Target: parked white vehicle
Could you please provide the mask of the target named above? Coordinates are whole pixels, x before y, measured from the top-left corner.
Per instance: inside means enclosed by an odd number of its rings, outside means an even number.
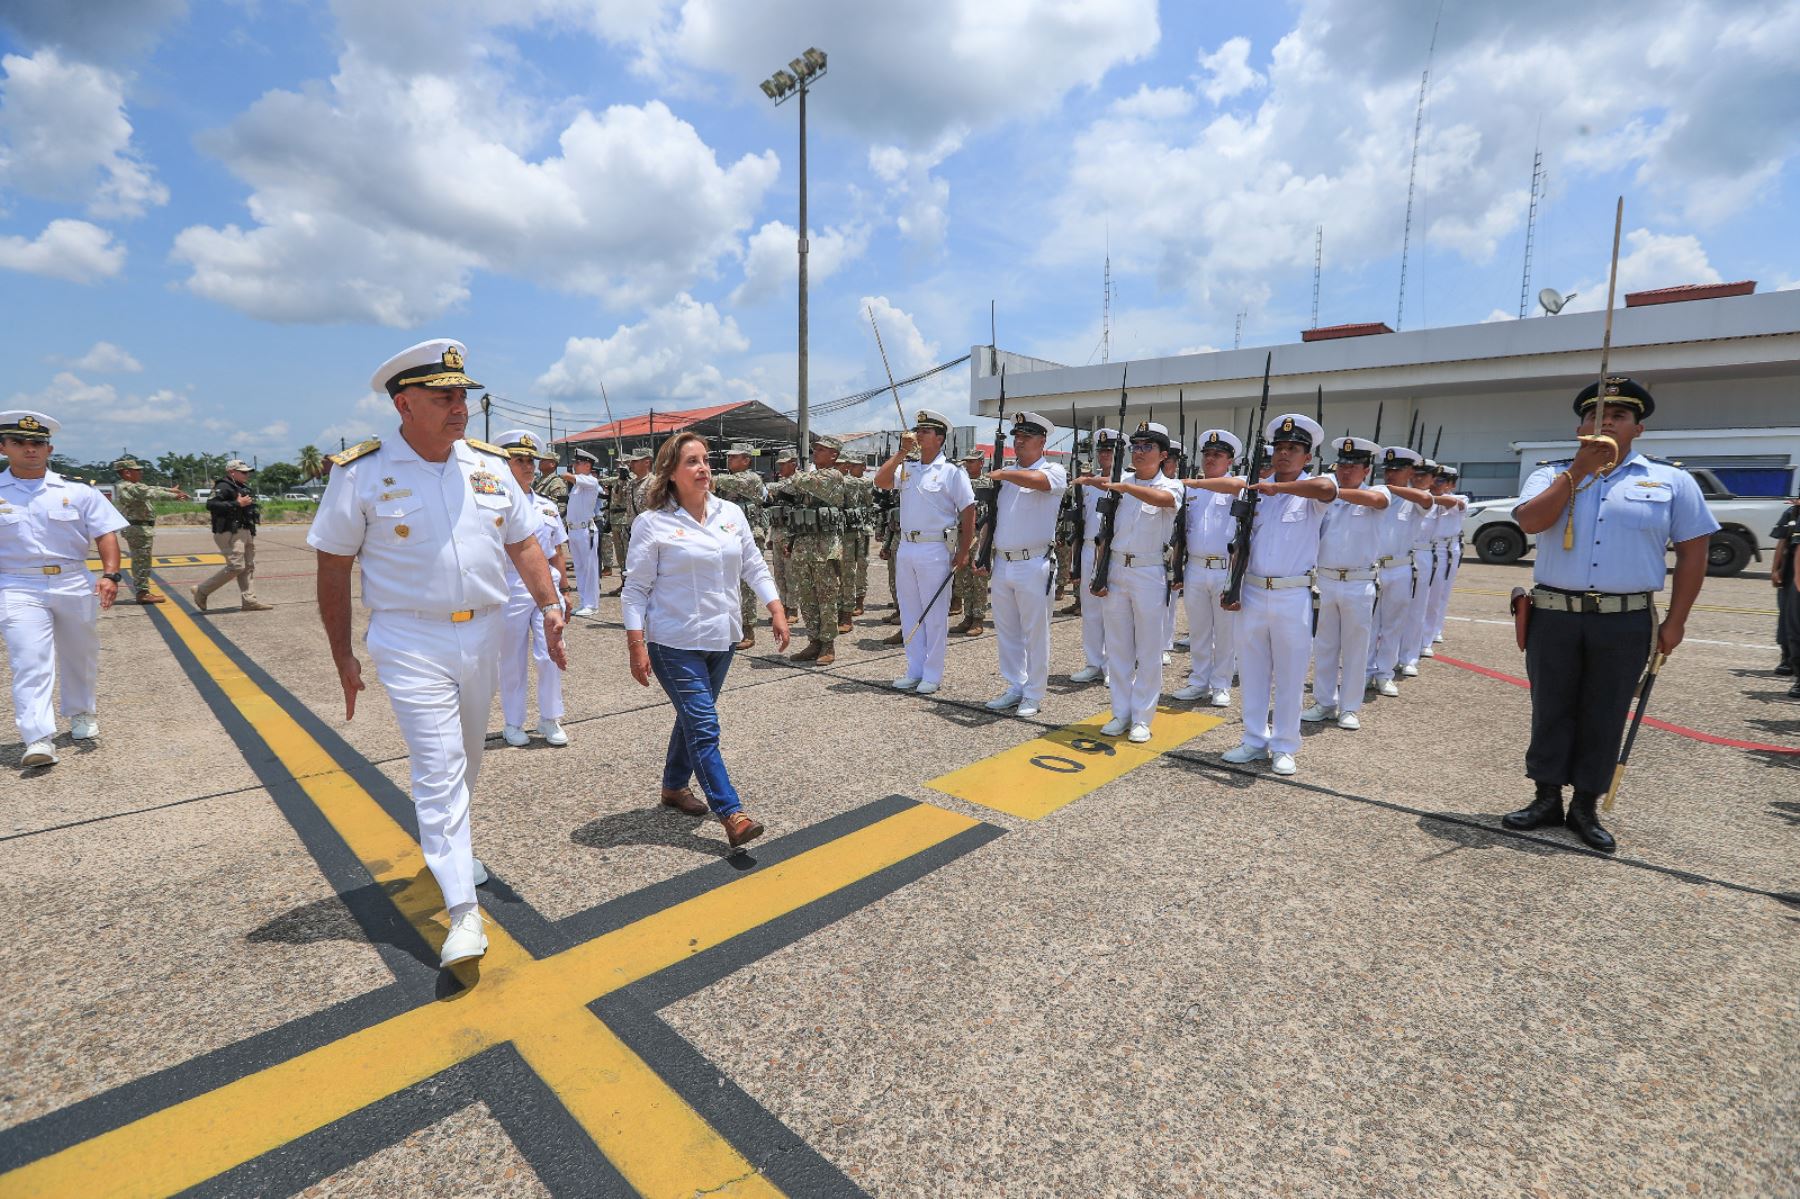
[[[1722,527],[1709,544],[1708,575],[1723,576],[1739,574],[1753,558],[1760,561],[1763,551],[1775,548],[1769,534],[1789,504],[1782,498],[1744,499],[1730,493],[1710,470],[1696,468],[1688,470],[1700,487],[1708,507]],[[1512,510],[1520,501],[1517,496],[1471,504],[1465,515],[1462,536],[1484,563],[1511,564],[1523,557],[1535,543],[1532,536],[1523,532],[1512,517]]]

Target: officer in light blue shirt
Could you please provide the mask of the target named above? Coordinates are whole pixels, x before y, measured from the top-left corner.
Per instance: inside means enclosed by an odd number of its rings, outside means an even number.
[[[1685,622],[1705,576],[1708,540],[1719,527],[1687,471],[1637,454],[1632,446],[1655,407],[1651,392],[1632,379],[1613,376],[1584,388],[1575,401],[1581,440],[1575,459],[1542,467],[1529,478],[1513,514],[1521,529],[1537,537],[1526,650],[1533,712],[1526,771],[1538,790],[1532,805],[1503,817],[1506,827],[1527,830],[1562,821],[1591,847],[1610,853],[1615,839],[1596,821],[1596,801],[1607,790],[1634,691],[1652,649],[1670,655],[1683,638]],[[1677,554],[1671,595],[1661,625],[1655,623],[1653,594],[1664,589],[1666,548],[1672,543]],[[1569,810],[1562,812],[1562,786],[1574,788]]]

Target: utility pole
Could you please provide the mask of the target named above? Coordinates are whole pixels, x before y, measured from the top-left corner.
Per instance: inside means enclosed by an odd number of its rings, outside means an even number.
[[[798,262],[797,413],[798,452],[803,461],[808,455],[809,435],[808,374],[808,270],[809,234],[807,196],[806,99],[810,81],[825,74],[828,57],[815,46],[790,62],[788,70],[779,70],[759,85],[766,95],[778,105],[797,93],[799,101],[799,202],[797,250]]]

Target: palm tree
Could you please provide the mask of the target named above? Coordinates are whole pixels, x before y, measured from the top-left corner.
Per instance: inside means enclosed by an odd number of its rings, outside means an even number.
[[[299,452],[299,466],[305,478],[309,481],[320,478],[324,470],[323,458],[319,449],[315,446],[309,444],[301,448]]]

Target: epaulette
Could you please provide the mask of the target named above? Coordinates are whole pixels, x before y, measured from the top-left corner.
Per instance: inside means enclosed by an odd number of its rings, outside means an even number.
[[[500,447],[487,442],[467,437],[464,442],[472,448],[485,453],[503,458],[509,457],[508,452]]]
[[[380,448],[380,440],[376,438],[371,438],[340,452],[329,455],[329,459],[337,466],[346,466],[360,458],[374,452]]]
[[[1642,457],[1648,461],[1662,465],[1674,467],[1679,467],[1682,465],[1679,461],[1640,453],[1640,457]]]

